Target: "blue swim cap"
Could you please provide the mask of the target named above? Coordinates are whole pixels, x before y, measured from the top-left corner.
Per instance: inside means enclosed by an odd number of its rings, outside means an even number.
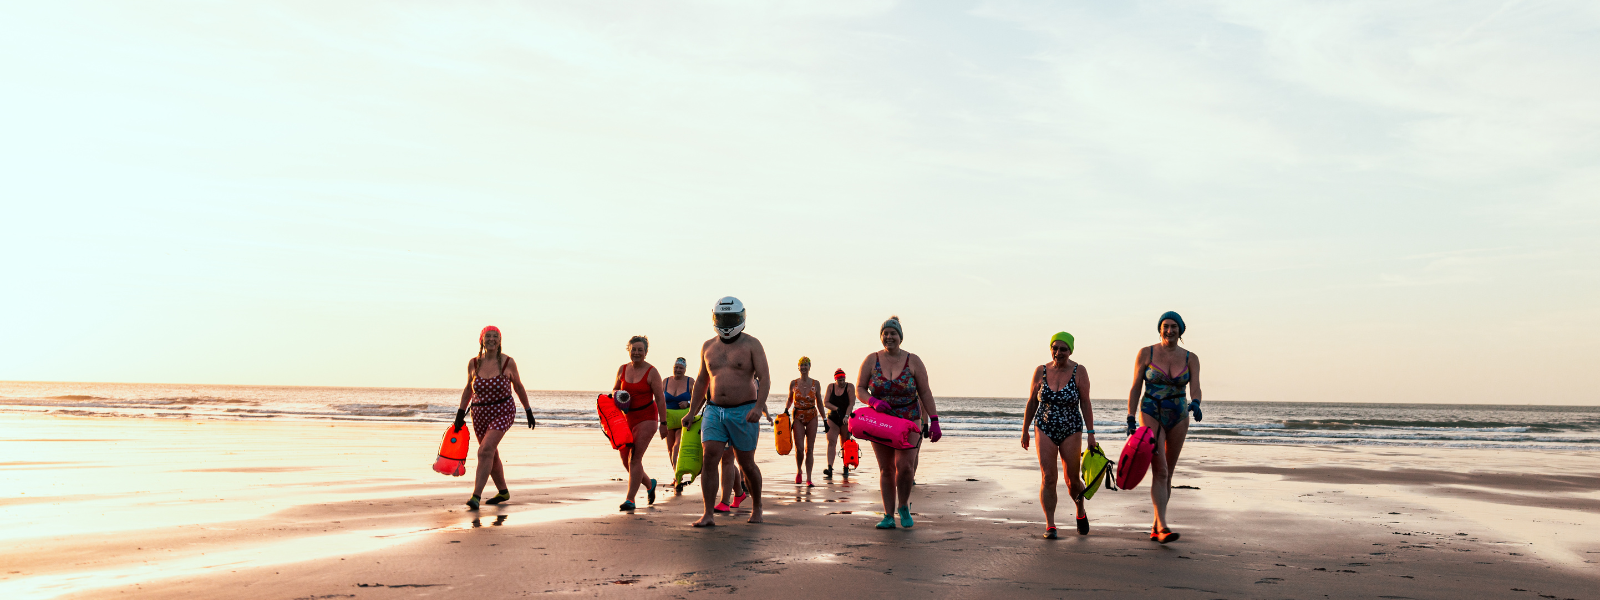
[[[1158,320],[1158,332],[1160,329],[1161,323],[1169,319],[1174,320],[1178,326],[1180,335],[1181,337],[1186,330],[1186,326],[1181,316],[1174,311],[1168,311],[1163,313]]]

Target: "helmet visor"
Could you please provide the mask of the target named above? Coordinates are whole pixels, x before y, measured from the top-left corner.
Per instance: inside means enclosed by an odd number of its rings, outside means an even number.
[[[722,329],[726,329],[738,326],[744,322],[744,312],[737,313],[714,313],[714,323],[717,328]]]

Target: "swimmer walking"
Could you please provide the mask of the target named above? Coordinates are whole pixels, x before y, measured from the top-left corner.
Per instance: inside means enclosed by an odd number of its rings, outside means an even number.
[[[845,421],[855,400],[855,387],[846,381],[846,374],[843,369],[835,369],[834,382],[829,384],[826,393],[827,416],[824,422],[824,429],[828,439],[827,466],[824,471],[824,479],[832,479],[834,462],[840,438],[849,439],[849,434]],[[841,476],[847,480],[850,466],[846,465]]]
[[[474,432],[479,442],[473,495],[466,503],[471,510],[477,510],[480,505],[481,495],[488,480],[492,478],[498,489],[497,495],[487,500],[490,505],[506,502],[510,496],[502,461],[498,453],[498,444],[513,424],[516,415],[515,406],[511,403],[513,391],[525,409],[529,428],[534,429],[536,425],[528,398],[514,359],[502,353],[500,330],[494,326],[486,326],[480,333],[480,350],[477,356],[469,360],[469,381],[463,391],[454,423],[457,430],[465,425],[469,404]]]
[[[701,519],[693,523],[694,527],[714,526],[715,504],[718,496],[723,452],[731,444],[744,477],[746,491],[753,499],[750,523],[762,523],[761,475],[754,458],[761,418],[767,413],[766,401],[771,387],[771,379],[764,349],[757,339],[743,332],[746,319],[745,308],[739,300],[731,296],[720,299],[713,310],[714,325],[719,336],[704,343],[701,352],[701,368],[695,383],[691,405],[683,423],[686,428],[702,417],[704,460],[701,478],[705,510]]]
[[[636,508],[637,490],[646,483],[647,499],[650,504],[655,503],[657,482],[645,472],[643,457],[654,435],[666,438],[667,429],[663,380],[654,367],[644,360],[648,350],[648,337],[634,335],[628,342],[630,361],[619,366],[613,386],[613,397],[621,396],[616,392],[627,392],[628,402],[624,409],[634,442],[620,449],[620,457],[624,467],[629,473],[628,491],[625,502],[619,506],[619,510],[628,511]]]
[[[1140,350],[1136,356],[1136,371],[1128,402],[1128,434],[1132,435],[1136,427],[1134,414],[1138,414],[1138,422],[1151,428],[1155,434],[1155,448],[1150,467],[1152,472],[1151,496],[1154,510],[1154,521],[1150,539],[1164,544],[1179,539],[1179,534],[1168,529],[1167,510],[1171,492],[1171,479],[1185,440],[1191,412],[1196,422],[1202,420],[1199,374],[1200,364],[1197,356],[1178,345],[1186,327],[1179,313],[1168,311],[1157,320],[1161,343]]]
[[[1094,421],[1089,398],[1090,381],[1086,368],[1070,359],[1075,343],[1073,336],[1066,332],[1059,332],[1050,339],[1051,362],[1036,368],[1030,380],[1030,396],[1026,406],[1021,445],[1026,450],[1030,444],[1030,427],[1038,431],[1037,456],[1041,471],[1040,503],[1046,516],[1046,539],[1057,539],[1057,528],[1054,520],[1057,501],[1057,461],[1063,467],[1069,487],[1069,496],[1076,505],[1076,529],[1081,536],[1089,532],[1089,524],[1082,497],[1086,487],[1081,478],[1080,467],[1082,436],[1087,434],[1090,447],[1095,444],[1094,430],[1084,426]]]
[[[792,406],[793,416],[791,433],[795,445],[797,473],[794,483],[801,484],[803,471],[805,484],[809,487],[813,487],[812,479],[817,422],[820,411],[820,398],[821,386],[820,382],[809,377],[811,361],[808,357],[800,357],[798,365],[800,376],[789,384],[789,393],[784,412],[789,412]]]
[[[926,413],[930,424],[926,432],[929,441],[938,442],[942,435],[926,368],[919,356],[902,350],[903,330],[898,316],[892,316],[880,326],[880,340],[885,350],[868,354],[858,372],[857,396],[864,404],[884,414],[916,422]],[[917,446],[906,449],[896,449],[875,441],[872,445],[880,472],[879,481],[885,516],[876,527],[880,529],[896,528],[895,515],[898,511],[901,527],[909,528],[914,525],[909,508],[909,501],[920,444],[920,437]]]
[[[665,439],[668,445],[670,462],[676,469],[679,448],[682,432],[681,416],[686,415],[695,379],[686,376],[686,358],[679,357],[674,361],[673,376],[664,381],[664,405],[666,413]],[[681,484],[677,491],[681,492]]]

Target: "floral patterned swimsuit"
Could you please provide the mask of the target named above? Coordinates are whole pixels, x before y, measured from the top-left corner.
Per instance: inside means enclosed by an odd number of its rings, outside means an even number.
[[[898,377],[891,380],[884,375],[880,361],[875,356],[875,364],[869,387],[872,396],[889,403],[889,410],[887,414],[913,421],[920,421],[920,403],[915,376],[910,367],[910,356]]]
[[[1075,365],[1067,383],[1060,390],[1051,390],[1048,381],[1048,365],[1041,370],[1038,398],[1041,410],[1035,412],[1035,425],[1059,447],[1069,436],[1084,431],[1084,421],[1080,406],[1080,391],[1074,379],[1079,366]]]

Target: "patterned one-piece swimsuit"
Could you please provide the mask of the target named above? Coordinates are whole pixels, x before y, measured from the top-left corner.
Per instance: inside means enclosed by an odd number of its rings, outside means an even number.
[[[1144,378],[1145,395],[1141,400],[1141,412],[1148,414],[1155,418],[1163,429],[1171,429],[1188,417],[1189,401],[1186,396],[1186,388],[1192,377],[1187,365],[1189,356],[1186,350],[1183,373],[1175,377],[1169,375],[1154,364],[1152,347],[1150,361],[1145,371]]]
[[[1048,365],[1041,372],[1038,396],[1041,410],[1036,410],[1035,425],[1059,447],[1069,436],[1084,431],[1084,422],[1080,406],[1080,392],[1074,378],[1078,367],[1075,365],[1068,382],[1059,390],[1051,390],[1048,384]]]
[[[884,375],[880,363],[876,358],[872,377],[869,383],[869,390],[873,396],[888,403],[889,407],[888,414],[912,421],[920,421],[920,399],[915,376],[910,366],[909,356],[899,376],[891,380]]]
[[[513,426],[517,413],[515,404],[512,400],[512,388],[510,379],[503,373],[492,378],[475,378],[473,382],[473,392],[474,400],[471,406],[472,424],[476,435],[481,439],[490,429],[504,431],[508,430]]]

